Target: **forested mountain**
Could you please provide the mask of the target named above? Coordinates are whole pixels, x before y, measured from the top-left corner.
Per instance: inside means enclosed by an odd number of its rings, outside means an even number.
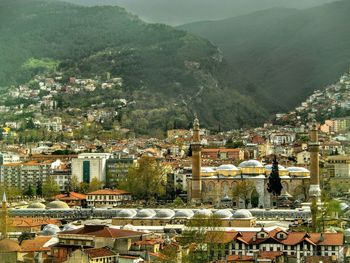
[[[258,101],[263,94],[270,96],[271,100],[265,100],[264,105],[271,109],[288,109],[300,102],[315,89],[318,89],[325,85],[333,82],[343,72],[347,71],[350,63],[350,1],[344,0],[304,10],[288,9],[274,9],[262,11],[243,16],[217,21],[192,23],[179,27],[208,39],[222,50],[224,56],[235,70],[239,69],[251,84],[245,87],[244,93],[255,97]]]
[[[161,130],[174,127],[187,127],[193,119],[194,111],[199,115],[204,126],[217,129],[220,122],[223,129],[253,125],[261,122],[267,113],[247,96],[242,95],[237,91],[239,85],[245,85],[238,74],[230,71],[217,48],[205,40],[184,31],[176,30],[166,25],[145,23],[133,15],[118,7],[83,7],[55,1],[27,0],[1,0],[0,8],[0,85],[4,86],[23,83],[29,80],[37,73],[53,74],[58,71],[63,73],[63,78],[68,79],[73,76],[79,78],[99,78],[103,80],[109,72],[112,77],[121,77],[123,81],[123,90],[99,90],[74,96],[62,95],[60,105],[66,108],[70,107],[87,108],[93,103],[105,103],[113,106],[113,100],[122,98],[135,103],[123,110],[118,117],[121,126],[132,129],[139,133],[150,133],[156,129]],[[237,81],[233,84],[225,80],[227,75],[236,76]]]
[[[88,6],[105,5],[117,5],[125,8],[148,22],[154,22],[163,23],[171,25],[178,25],[197,21],[208,20],[215,20],[227,18],[240,15],[248,14],[259,10],[268,9],[276,7],[293,8],[303,9],[323,4],[329,2],[336,1],[334,0],[251,0],[63,0],[69,2]]]

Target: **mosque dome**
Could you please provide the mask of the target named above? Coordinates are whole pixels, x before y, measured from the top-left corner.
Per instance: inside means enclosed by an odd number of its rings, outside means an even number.
[[[288,167],[287,169],[289,173],[289,175],[296,176],[308,176],[310,175],[310,171],[307,169],[303,167]]]
[[[343,211],[345,211],[349,209],[349,205],[343,202],[342,202],[338,205],[340,205],[340,209]]]
[[[50,236],[55,235],[59,232],[60,232],[60,230],[58,226],[53,224],[49,224],[44,227],[42,232],[41,233],[46,236]]]
[[[241,163],[239,165],[240,168],[263,168],[263,167],[262,163],[256,160],[246,160],[248,161],[244,161]]]
[[[169,209],[160,209],[162,210],[158,210],[155,216],[155,217],[160,218],[170,218],[174,216],[175,214],[175,212],[173,210]]]
[[[150,209],[142,209],[137,212],[136,217],[141,218],[150,218],[154,216],[156,214],[154,210]]]
[[[265,165],[265,169],[268,170],[272,170],[272,164],[267,164],[269,165]],[[279,171],[286,170],[287,170],[285,167],[279,164],[278,167]]]
[[[24,205],[28,205],[28,202],[24,201],[20,201],[18,204],[22,206]]]
[[[120,210],[117,214],[118,217],[123,218],[129,218],[133,217],[137,214],[135,210],[129,209],[122,209],[124,210]]]
[[[66,224],[68,225],[64,225],[62,229],[62,231],[67,231],[74,230],[78,228],[77,226],[70,224]]]
[[[246,219],[251,218],[253,217],[250,211],[243,209],[239,209],[234,212],[232,217],[238,219]]]
[[[194,214],[192,210],[186,209],[182,209],[184,210],[180,210],[176,211],[175,216],[175,218],[188,218],[193,217]]]
[[[202,176],[208,176],[206,177],[213,176],[216,174],[216,170],[212,167],[201,167],[201,168],[200,172]]]
[[[34,203],[29,204],[27,208],[34,209],[44,209],[47,207],[42,203],[38,202],[34,202]]]
[[[224,165],[219,165],[221,166],[217,167],[217,170],[231,170],[236,171],[240,170],[234,165],[230,164],[222,164]]]
[[[197,211],[196,210],[195,216],[202,217],[208,217],[212,216],[212,214],[211,210],[207,209],[201,209]]]
[[[226,209],[220,209],[222,210],[217,210],[214,214],[214,216],[219,217],[217,218],[224,219],[231,218],[233,214],[232,214],[230,210]]]
[[[22,250],[20,246],[16,241],[8,239],[4,239],[0,241],[0,253],[3,252],[18,252]]]
[[[132,231],[137,231],[137,228],[131,224],[127,224],[125,225],[120,229]]]
[[[68,204],[62,201],[56,200],[54,201],[53,201],[49,203],[48,203],[46,207],[49,209],[69,209],[69,206],[67,205]]]

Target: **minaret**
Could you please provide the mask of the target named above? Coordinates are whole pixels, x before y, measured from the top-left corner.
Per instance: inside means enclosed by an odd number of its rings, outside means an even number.
[[[193,135],[191,144],[192,154],[192,174],[191,195],[191,202],[196,203],[200,203],[202,198],[201,194],[201,174],[200,176],[201,168],[201,151],[200,132],[199,121],[197,117],[196,117],[193,124]]]
[[[8,222],[8,218],[7,201],[6,194],[5,192],[3,193],[2,204],[1,222],[1,234],[2,234],[1,238],[3,239],[7,237],[7,230]]]
[[[311,210],[312,214],[312,222],[313,230],[316,231],[317,217],[317,213],[318,209],[317,207],[321,200],[320,201],[321,194],[319,174],[319,150],[320,144],[318,140],[318,133],[316,123],[313,123],[310,132],[310,140],[308,145],[308,149],[310,153],[310,181],[309,194],[309,198],[312,204]]]

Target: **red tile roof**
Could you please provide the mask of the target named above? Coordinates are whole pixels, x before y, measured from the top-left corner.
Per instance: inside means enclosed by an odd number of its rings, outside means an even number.
[[[120,238],[125,237],[140,236],[144,234],[143,232],[139,232],[135,231],[118,229],[109,227],[104,225],[86,225],[83,227],[78,229],[65,231],[59,233],[59,235],[66,234],[86,235],[91,236],[99,237],[112,238]]]
[[[54,224],[59,225],[60,223],[60,221],[55,219],[45,218],[31,218],[15,217],[9,219],[9,225],[13,227],[35,227],[50,224]]]
[[[47,236],[38,236],[31,240],[24,240],[21,245],[22,251],[25,252],[47,251],[49,251],[52,249],[49,247],[44,247],[45,243],[47,243],[53,237]]]
[[[88,193],[88,195],[117,195],[130,194],[130,192],[124,190],[114,189],[101,189],[103,190],[99,190],[92,192]]]
[[[86,199],[86,195],[84,194],[74,192],[70,192],[67,194],[68,193],[64,194],[61,194],[54,196],[54,199],[65,200],[84,200]]]
[[[95,258],[106,257],[116,256],[118,254],[109,248],[107,247],[103,247],[101,248],[95,248],[85,249],[84,252],[86,254],[91,258]]]

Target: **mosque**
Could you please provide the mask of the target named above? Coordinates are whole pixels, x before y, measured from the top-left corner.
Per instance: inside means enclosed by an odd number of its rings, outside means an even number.
[[[264,165],[260,162],[256,160],[252,160],[244,161],[237,166],[230,164],[225,164],[218,167],[201,167],[201,150],[199,130],[199,122],[197,117],[194,122],[193,135],[193,142],[191,143],[192,153],[192,177],[188,178],[188,200],[193,203],[209,203],[214,205],[218,205],[227,202],[234,207],[239,208],[245,208],[246,202],[248,203],[248,208],[271,208],[276,205],[276,201],[267,190],[268,178],[271,172],[272,165]],[[302,202],[307,201],[309,197],[310,173],[308,169],[301,167],[284,167],[279,164],[279,173],[283,187],[282,191],[282,195],[289,198],[291,197]],[[247,195],[247,200],[243,200],[232,195],[233,191],[240,183],[246,180],[253,182],[254,188]]]

